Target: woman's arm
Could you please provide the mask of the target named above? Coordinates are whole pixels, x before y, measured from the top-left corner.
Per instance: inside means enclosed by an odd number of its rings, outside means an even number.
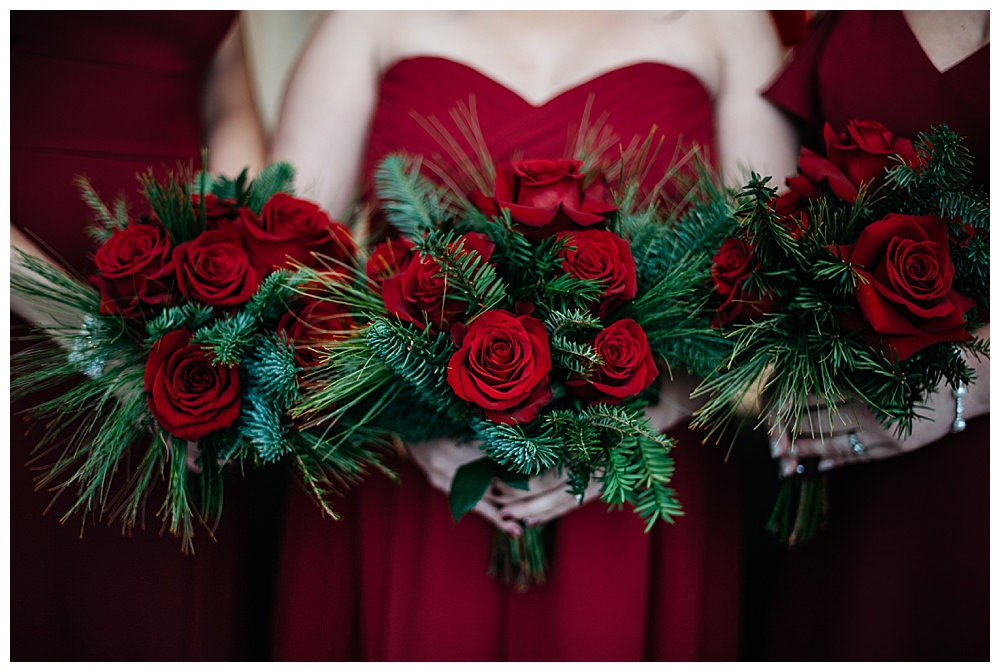
[[[763,176],[772,176],[771,186],[783,186],[785,177],[795,172],[797,147],[794,129],[779,111],[761,96],[761,92],[782,64],[781,46],[772,23],[766,12],[722,11],[706,13],[708,36],[716,45],[721,65],[720,83],[716,98],[717,145],[726,183],[732,185],[742,185],[751,170]]]
[[[205,142],[208,149],[209,171],[234,176],[245,168],[249,168],[250,174],[256,174],[263,166],[266,158],[265,135],[251,85],[241,24],[238,20],[220,46],[206,76],[204,95],[204,117],[206,132]]]
[[[374,108],[380,71],[377,51],[378,27],[382,14],[378,12],[332,11],[321,18],[293,71],[287,87],[273,141],[271,159],[289,161],[296,168],[296,188],[299,195],[317,202],[335,217],[344,217],[358,193],[370,118]]]

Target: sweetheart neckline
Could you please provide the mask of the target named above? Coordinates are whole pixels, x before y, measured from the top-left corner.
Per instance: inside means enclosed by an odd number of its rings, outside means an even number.
[[[713,96],[704,82],[689,70],[666,63],[655,61],[636,61],[602,71],[585,80],[561,89],[539,103],[535,103],[507,85],[467,63],[444,56],[417,54],[396,59],[382,72],[384,77],[401,65],[421,61],[441,61],[464,69],[515,97],[523,104],[535,110],[543,109],[554,102],[607,78],[641,67],[653,66],[667,69],[685,76],[692,80],[710,101]]]

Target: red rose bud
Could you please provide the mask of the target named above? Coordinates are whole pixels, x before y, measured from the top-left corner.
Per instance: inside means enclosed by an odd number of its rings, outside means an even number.
[[[183,329],[169,332],[153,344],[145,367],[144,384],[149,409],[159,424],[178,439],[197,440],[213,432],[229,427],[237,420],[240,409],[241,393],[237,369],[211,363],[210,354],[199,345],[190,343],[191,333]]]
[[[503,210],[508,210],[514,222],[519,224],[519,230],[531,240],[536,242],[559,231],[589,227],[604,223],[607,217],[617,210],[604,176],[588,176],[581,172],[582,162],[577,160],[536,160],[517,161],[497,167],[493,198],[476,192],[470,198],[488,216],[496,217]]]
[[[849,263],[861,277],[855,293],[861,313],[842,316],[842,322],[847,328],[860,331],[867,340],[903,360],[927,346],[942,342],[971,340],[972,336],[964,329],[964,315],[975,303],[952,289],[954,270],[949,254],[947,224],[935,215],[919,216],[892,214],[865,227],[855,245],[832,246],[833,253]]]
[[[291,268],[297,264],[310,267],[327,267],[340,268],[353,265],[357,249],[349,230],[343,224],[333,221],[317,204],[282,193],[277,193],[270,198],[262,209],[259,221],[247,220],[247,242],[254,265],[263,276],[276,268]]]
[[[515,315],[505,310],[492,310],[485,313],[469,324],[464,334],[453,332],[453,336],[461,336],[459,347],[448,363],[447,382],[459,397],[482,408],[488,418],[498,423],[513,424],[531,421],[553,398],[548,379],[551,363],[546,330],[541,320],[525,315]]]
[[[636,267],[629,244],[619,236],[606,230],[586,230],[559,234],[559,239],[565,246],[559,251],[564,271],[575,278],[601,281],[602,293],[598,308],[599,316],[604,317],[621,304],[635,297],[637,290]]]
[[[217,306],[234,306],[246,302],[257,289],[261,278],[253,267],[238,228],[225,228],[203,232],[193,240],[178,245],[173,251],[173,263],[181,293],[190,300]]]
[[[296,361],[300,367],[307,368],[318,364],[322,358],[322,348],[325,344],[346,339],[355,330],[356,324],[349,310],[341,304],[332,301],[313,299],[299,309],[286,312],[279,321],[277,329],[292,345]]]
[[[716,292],[723,298],[711,325],[716,329],[737,320],[753,319],[773,308],[774,302],[768,297],[756,295],[744,289],[745,280],[758,268],[759,264],[750,246],[742,240],[735,238],[728,238],[713,257],[711,273]]]
[[[238,216],[238,210],[234,199],[222,199],[210,193],[205,195],[204,203],[205,205],[205,215],[206,229],[212,229],[217,228],[220,223],[234,219]],[[191,197],[192,205],[194,208],[196,217],[200,222],[200,212],[202,201],[200,194],[194,193]]]
[[[604,362],[588,380],[574,379],[567,381],[567,387],[573,395],[595,403],[616,403],[638,394],[650,386],[659,374],[649,346],[647,337],[639,324],[632,319],[622,319],[602,330],[595,339],[593,346]]]
[[[778,220],[795,239],[799,239],[808,226],[808,200],[795,191],[788,191],[772,199],[772,207]]]
[[[828,122],[824,125],[823,134],[828,159],[845,175],[857,189],[866,184],[870,190],[883,184],[887,169],[897,164],[895,156],[901,156],[907,164],[912,164],[916,158],[916,153],[910,140],[897,136],[880,123],[875,121],[861,121],[851,120],[841,132],[835,132]]]
[[[115,230],[110,237],[95,253],[95,263],[100,274],[91,277],[91,281],[101,290],[100,311],[105,314],[119,313],[132,316],[140,312],[142,305],[161,305],[168,299],[170,281],[173,268],[170,258],[171,247],[169,237],[161,226],[131,223],[126,228]]]
[[[808,198],[814,198],[818,197],[819,186],[824,184],[839,198],[850,203],[856,202],[858,194],[857,186],[836,166],[830,161],[807,148],[803,147],[800,151],[798,162],[800,173],[799,178],[789,178],[787,182],[790,188]]]
[[[366,275],[373,287],[380,290],[383,283],[386,279],[400,273],[407,265],[415,254],[412,242],[402,237],[388,239],[376,245],[366,263],[365,268]]]
[[[433,332],[446,331],[450,325],[463,317],[467,308],[466,301],[450,294],[452,290],[445,271],[438,262],[430,257],[414,254],[403,270],[383,280],[382,291],[384,305],[389,313],[422,329],[429,327]],[[460,238],[464,254],[478,254],[483,264],[491,256],[494,246],[485,235],[470,232]]]

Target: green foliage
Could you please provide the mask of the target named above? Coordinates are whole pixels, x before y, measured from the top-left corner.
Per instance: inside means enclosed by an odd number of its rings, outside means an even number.
[[[550,431],[533,436],[528,434],[521,425],[509,425],[480,420],[471,423],[476,437],[481,443],[480,449],[494,462],[518,474],[539,475],[558,464],[562,451],[562,439]]]
[[[472,510],[485,494],[496,474],[497,470],[496,464],[489,458],[485,457],[462,465],[456,471],[449,490],[449,506],[453,519],[457,522],[467,513]]]
[[[125,205],[124,197],[117,199],[113,206],[113,210],[107,207],[87,178],[83,176],[77,176],[74,181],[84,202],[91,211],[93,219],[92,224],[87,227],[87,232],[98,244],[102,244],[108,240],[115,230],[124,229],[128,224],[129,220]]]
[[[375,186],[381,200],[384,213],[388,221],[404,235],[415,241],[436,230],[438,224],[447,219],[448,203],[442,191],[420,175],[420,161],[398,153],[385,157],[375,172]]]
[[[151,167],[139,177],[145,197],[158,220],[167,232],[174,245],[191,240],[201,233],[204,227],[198,220],[191,205],[191,174],[189,169],[180,168],[175,172],[168,172],[163,182],[157,179]]]
[[[285,162],[276,162],[264,167],[252,182],[248,190],[247,205],[253,212],[260,213],[265,203],[275,194],[280,192],[294,194],[293,184],[295,171],[291,165]]]

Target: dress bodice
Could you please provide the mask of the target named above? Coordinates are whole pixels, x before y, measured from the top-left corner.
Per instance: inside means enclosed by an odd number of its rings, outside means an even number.
[[[496,161],[512,158],[550,158],[567,156],[568,135],[581,125],[587,106],[591,126],[603,116],[619,142],[609,149],[611,159],[618,158],[619,144],[626,148],[633,139],[645,140],[653,127],[665,140],[649,179],[660,177],[672,157],[678,140],[686,144],[698,144],[710,155],[714,137],[713,100],[703,83],[689,72],[663,63],[639,62],[611,70],[564,90],[540,105],[534,105],[509,88],[468,65],[439,57],[421,56],[396,61],[382,76],[366,156],[364,175],[368,186],[376,163],[388,153],[399,151],[425,155],[442,154],[442,146],[421,124],[419,118],[439,120],[451,136],[461,140],[463,136],[450,113],[460,104],[475,104],[476,118],[490,153]]]
[[[932,63],[910,28],[902,11],[836,11],[824,17],[808,40],[802,43],[784,70],[765,92],[767,98],[805,124],[808,143],[817,140],[824,120],[839,129],[851,119],[870,119],[879,121],[899,135],[913,138],[933,125],[944,123],[966,138],[966,145],[975,157],[974,180],[980,184],[989,184],[989,44],[984,46],[961,61],[942,72]],[[902,89],[906,95],[885,95]]]

